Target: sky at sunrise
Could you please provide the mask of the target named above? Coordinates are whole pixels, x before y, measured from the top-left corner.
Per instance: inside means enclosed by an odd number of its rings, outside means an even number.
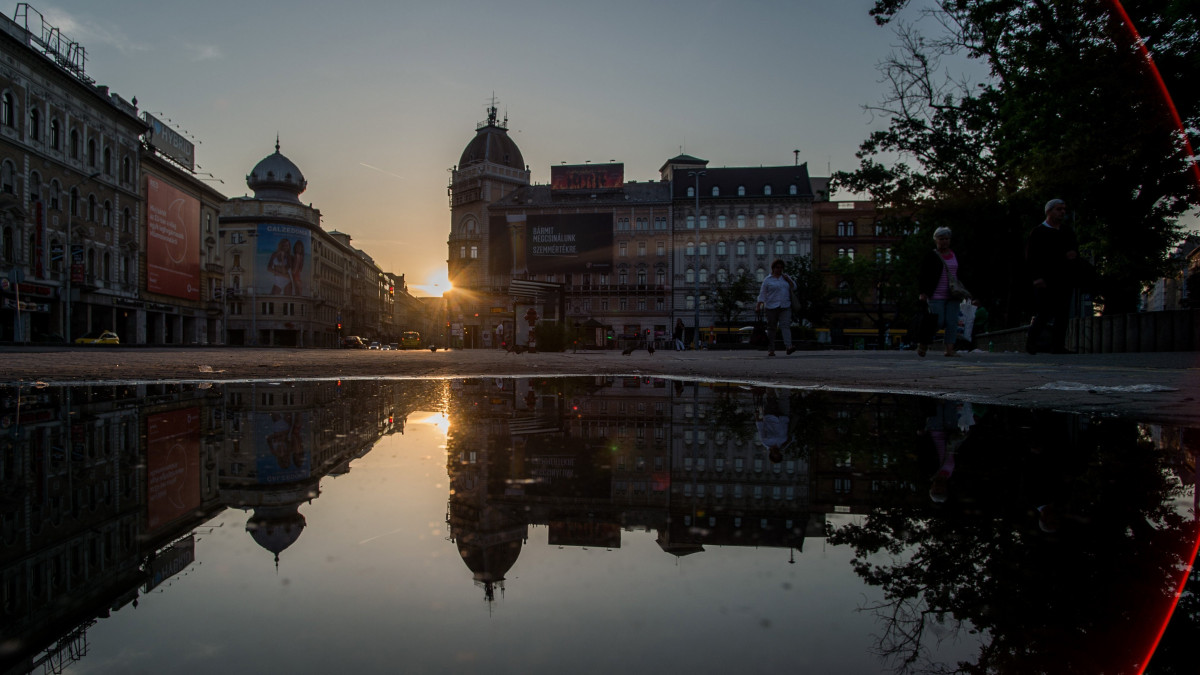
[[[436,296],[446,289],[446,244],[450,223],[447,190],[451,169],[474,134],[494,94],[536,183],[548,183],[551,164],[623,161],[626,180],[657,180],[660,165],[681,152],[707,159],[713,167],[793,164],[795,148],[813,176],[855,168],[858,143],[886,121],[863,110],[886,92],[876,67],[897,42],[891,28],[876,26],[868,13],[872,0],[819,0],[599,2],[446,0],[441,2],[264,0],[242,1],[55,0],[30,3],[51,24],[87,49],[87,75],[167,122],[195,143],[197,168],[228,198],[249,194],[244,177],[275,145],[302,170],[309,186],[300,199],[322,211],[324,229],[344,231],[385,270],[406,274],[411,293]],[[985,72],[978,63],[951,64],[980,82]]]

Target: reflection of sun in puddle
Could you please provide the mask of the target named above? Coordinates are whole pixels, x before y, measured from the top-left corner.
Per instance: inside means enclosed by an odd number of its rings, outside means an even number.
[[[448,417],[440,413],[430,413],[425,417],[412,420],[412,424],[427,424],[438,428],[443,436],[447,436],[450,423]]]

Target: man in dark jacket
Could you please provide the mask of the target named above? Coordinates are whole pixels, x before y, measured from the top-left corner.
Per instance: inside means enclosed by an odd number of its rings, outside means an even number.
[[[1066,223],[1066,205],[1062,199],[1052,199],[1045,206],[1046,220],[1030,232],[1027,242],[1026,256],[1033,288],[1033,318],[1027,334],[1026,351],[1030,354],[1036,353],[1042,333],[1048,322],[1053,321],[1051,349],[1055,353],[1065,353],[1065,338],[1072,291],[1071,270],[1078,256],[1076,239],[1073,231]]]

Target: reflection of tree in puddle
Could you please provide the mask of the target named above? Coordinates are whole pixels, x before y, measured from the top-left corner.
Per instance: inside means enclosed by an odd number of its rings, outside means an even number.
[[[1172,596],[1194,534],[1195,523],[1172,507],[1180,489],[1168,477],[1162,455],[1140,439],[1134,423],[1111,419],[1091,420],[1063,415],[991,410],[967,431],[957,428],[954,406],[941,403],[930,416],[917,455],[908,468],[910,480],[890,491],[865,518],[832,531],[829,542],[855,548],[854,569],[866,582],[883,590],[883,599],[864,608],[878,615],[882,628],[877,644],[880,655],[899,672],[951,672],[930,662],[930,654],[939,642],[978,633],[981,643],[974,661],[960,663],[953,672],[1085,673],[1124,672],[1143,660]],[[1197,616],[1193,601],[1175,621],[1194,634]],[[935,487],[929,500],[915,498],[932,475]]]

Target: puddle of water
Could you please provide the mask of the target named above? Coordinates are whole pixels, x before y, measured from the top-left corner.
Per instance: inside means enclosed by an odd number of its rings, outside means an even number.
[[[937,672],[967,664],[988,672],[1125,672],[1145,662],[1195,550],[1195,430],[895,394],[776,389],[638,376],[206,384],[96,384],[84,387],[0,388],[0,670],[85,672],[454,671],[524,672],[662,668],[677,671]],[[1163,672],[1190,669],[1200,604],[1186,591],[1151,664]]]

